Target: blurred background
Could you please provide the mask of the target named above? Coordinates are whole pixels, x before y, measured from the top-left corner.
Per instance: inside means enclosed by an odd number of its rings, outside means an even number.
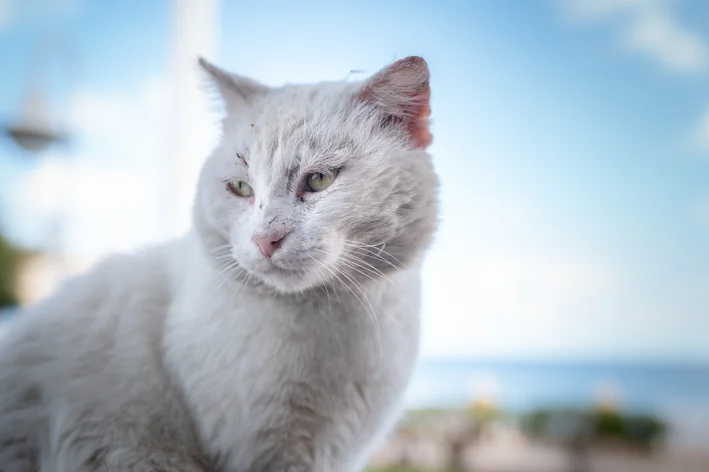
[[[198,171],[216,137],[217,114],[202,92],[195,57],[200,54],[228,69],[270,84],[363,78],[405,55],[423,55],[432,69],[433,153],[442,184],[442,226],[425,265],[422,356],[406,400],[407,415],[371,458],[376,470],[633,472],[709,470],[709,1],[695,0],[277,1],[210,0],[99,1],[77,0],[0,0],[0,293],[3,320],[49,293],[66,277],[83,271],[109,252],[129,250],[177,236],[186,230]]]

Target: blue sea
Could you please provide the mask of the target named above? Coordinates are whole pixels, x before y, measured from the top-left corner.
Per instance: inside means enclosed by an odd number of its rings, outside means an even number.
[[[672,440],[695,445],[701,444],[709,447],[709,364],[616,363],[519,361],[495,361],[423,360],[418,365],[406,396],[406,405],[411,408],[465,406],[477,400],[492,401],[505,410],[521,412],[547,407],[568,407],[577,408],[590,407],[602,402],[612,403],[623,411],[652,413],[661,417],[670,423]]]

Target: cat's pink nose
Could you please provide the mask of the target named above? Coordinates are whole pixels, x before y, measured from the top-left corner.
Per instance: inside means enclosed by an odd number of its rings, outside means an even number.
[[[273,233],[264,236],[256,235],[252,236],[252,241],[258,245],[262,254],[267,257],[271,257],[275,251],[279,248],[284,237],[283,233]]]

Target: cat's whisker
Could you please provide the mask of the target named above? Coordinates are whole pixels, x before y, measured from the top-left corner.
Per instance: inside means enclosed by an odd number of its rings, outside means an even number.
[[[366,247],[373,248],[378,247],[386,243],[369,244],[361,242],[356,240],[348,239],[344,239],[341,241],[348,243],[354,244],[361,247]]]
[[[394,281],[381,271],[354,253],[345,251],[337,255],[339,262],[350,269],[363,275],[373,281],[379,282],[378,277],[381,277],[394,286],[396,286]],[[318,248],[314,249],[331,256],[333,252]],[[363,270],[370,272],[370,273],[363,272]]]
[[[343,244],[352,247],[360,248],[361,249],[366,250],[372,254],[377,256],[381,256],[383,254],[388,256],[400,264],[402,263],[394,256],[390,253],[384,249],[386,245],[386,243],[375,244],[375,245],[358,242],[354,240],[346,239],[342,240]]]
[[[223,276],[224,275],[229,273],[230,271],[239,266],[238,262],[234,260],[235,261],[228,261],[224,263],[218,265],[218,274]]]
[[[337,288],[333,279],[330,281],[330,285],[333,290],[337,296],[339,304],[342,304],[342,299],[340,295],[340,292]]]
[[[338,261],[338,263],[343,265],[347,268],[362,275],[370,280],[374,282],[379,282],[379,280],[373,276],[361,270],[350,261],[346,259],[341,257]]]
[[[229,280],[236,280],[239,275],[245,271],[245,269],[239,265],[238,261],[234,261],[226,267],[222,269],[220,277],[220,281],[216,287],[214,292],[218,292]]]
[[[313,271],[321,282],[322,285],[326,293],[327,298],[328,300],[328,308],[331,309],[331,302],[327,282],[319,272],[317,266]]]
[[[229,242],[227,242],[225,243],[208,249],[209,253],[210,252],[216,251],[222,249],[226,247],[231,247],[232,244]]]
[[[221,253],[228,253],[231,251],[232,245],[231,243],[227,243],[222,245],[207,249],[207,253],[211,256],[217,255]]]
[[[359,296],[350,289],[353,295],[358,299],[369,316],[375,328],[380,354],[380,359],[383,359],[383,348],[381,342],[381,338],[379,324],[373,307],[361,285],[352,277],[336,267],[335,268],[337,271],[351,282],[358,290],[362,295],[367,303],[368,307],[363,303]]]
[[[216,262],[219,261],[225,260],[234,259],[231,253],[229,252],[227,253],[221,254],[213,257],[212,260]]]
[[[232,270],[237,267],[239,267],[239,265],[237,261],[226,261],[226,262],[222,264],[217,267],[217,274],[221,282],[225,275],[226,274],[227,274]]]
[[[216,284],[210,283],[215,281],[213,279],[209,279],[204,282],[210,284],[208,288],[216,292],[220,289],[223,283],[228,277],[229,272],[235,267],[234,263],[223,266],[218,266],[216,276]]]
[[[219,268],[229,264],[235,261],[235,260],[229,251],[228,253],[224,253],[219,255],[211,256],[210,260]]]
[[[234,298],[236,298],[241,292],[245,290],[245,286],[246,287],[251,276],[252,275],[248,272],[245,278],[240,280],[240,284],[238,288],[234,291]]]
[[[251,275],[248,271],[246,277],[242,279],[235,278],[238,284],[237,288],[233,291],[229,299],[229,306],[233,305],[238,301],[238,296],[242,291],[247,284]],[[242,267],[240,272],[237,274],[239,275],[247,271]]]
[[[333,291],[337,297],[339,303],[342,304],[342,300],[340,296],[340,292],[337,288],[332,278],[325,276],[327,275],[320,274],[325,282],[325,284],[329,286]],[[330,274],[333,275],[332,271],[329,271]],[[326,266],[325,269],[329,269]],[[317,262],[319,261],[314,261]]]
[[[354,285],[357,290],[359,291],[366,302],[366,305],[359,296],[328,267],[311,256],[314,261],[331,271],[332,274],[356,297],[370,317],[375,327],[377,334],[381,356],[383,357],[378,321],[373,307],[361,285],[351,276],[335,266],[336,271]],[[377,281],[370,276],[367,276],[372,280]],[[360,271],[363,275],[367,275]]]
[[[365,246],[359,246],[355,244],[349,244],[349,247],[357,249],[366,253],[373,257],[386,262],[398,270],[401,270],[398,266],[392,263],[388,258],[393,259],[398,265],[404,265],[401,261],[384,249],[384,244],[378,251],[373,248]],[[383,257],[385,256],[389,258]]]
[[[378,280],[372,276],[358,269],[352,262],[348,260],[344,257],[340,257],[338,262],[357,272],[375,282],[378,282]],[[329,253],[326,251],[321,249],[315,248],[315,250],[327,254]]]
[[[389,260],[373,251],[367,248],[362,247],[358,246],[350,245],[345,244],[349,251],[363,257],[370,257],[374,259],[382,262],[390,266],[396,270],[400,272],[401,268]],[[395,259],[394,257],[390,255],[391,259]],[[387,254],[389,253],[383,252]]]
[[[345,239],[341,241],[346,246],[359,248],[361,249],[370,251],[372,254],[381,256],[382,254],[386,254],[395,259],[391,254],[384,250],[385,243],[376,244],[376,245],[362,243],[354,240]]]
[[[382,347],[379,326],[371,304],[360,286],[354,282],[352,280],[348,275],[338,269],[337,271],[355,285],[365,298],[370,308],[368,308],[359,296],[341,279],[336,272],[326,265],[313,257],[309,256],[312,260],[323,267],[331,273],[340,283],[343,286],[358,300],[369,316],[374,326],[377,337],[378,344],[380,352],[380,358],[383,358],[383,349]]]
[[[218,283],[213,289],[214,293],[219,293],[221,289],[223,289],[227,283],[238,270],[238,268],[233,268],[228,271],[222,274]]]
[[[383,257],[365,250],[368,248],[364,248],[350,244],[348,240],[344,240],[345,244],[344,244],[346,251],[335,255],[339,257],[340,255],[345,254],[355,256],[359,262],[366,262],[362,259],[365,257],[370,257],[374,259],[385,263],[398,270],[400,269],[391,262]],[[368,263],[365,263],[373,268],[374,266]],[[381,271],[378,272],[383,275]]]
[[[344,252],[339,256],[342,258],[353,264],[355,264],[359,267],[365,270],[369,270],[378,276],[383,278],[389,282],[393,285],[396,285],[388,276],[378,269],[355,254],[346,252]]]

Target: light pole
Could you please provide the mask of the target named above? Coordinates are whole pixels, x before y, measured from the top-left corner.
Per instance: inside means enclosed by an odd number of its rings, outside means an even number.
[[[165,165],[171,177],[165,180],[167,187],[163,188],[161,198],[167,210],[165,214],[166,236],[173,237],[183,233],[191,224],[191,209],[198,176],[202,163],[209,150],[209,138],[205,136],[205,125],[210,123],[208,101],[203,92],[197,62],[198,55],[211,57],[216,50],[219,27],[220,0],[177,0],[173,3],[172,16],[171,47],[171,104],[169,141],[165,159]],[[179,188],[181,192],[174,192],[173,188]]]
[[[18,146],[27,151],[32,152],[40,152],[46,149],[49,145],[67,140],[68,136],[52,126],[50,121],[50,117],[47,104],[42,90],[37,87],[31,87],[26,102],[18,120],[14,123],[4,128],[4,130]]]

